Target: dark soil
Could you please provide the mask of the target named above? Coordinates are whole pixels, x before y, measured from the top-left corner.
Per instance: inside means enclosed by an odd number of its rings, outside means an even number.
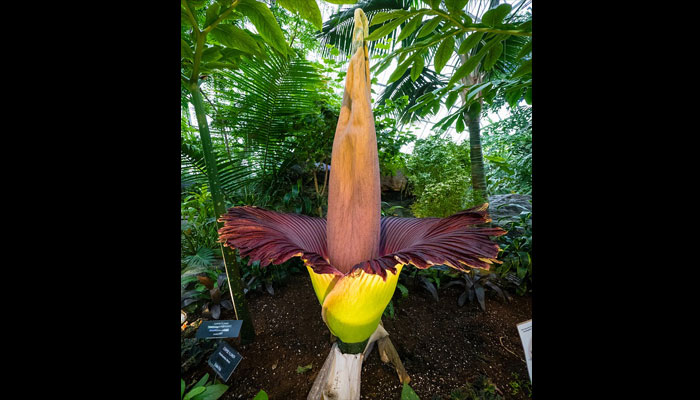
[[[474,382],[481,375],[487,375],[505,399],[527,399],[526,391],[521,389],[517,394],[512,394],[510,383],[516,380],[512,374],[517,374],[521,382],[530,381],[516,324],[532,318],[531,297],[514,296],[510,302],[505,302],[494,293],[487,290],[486,313],[475,302],[459,307],[456,302],[461,292],[459,287],[453,286],[439,291],[440,299],[439,303],[424,289],[408,285],[409,297],[400,300],[400,291],[394,296],[395,319],[384,316],[383,321],[411,379],[410,385],[422,400],[449,399],[451,392],[467,382]],[[257,292],[248,296],[248,305],[253,317],[256,334],[256,342],[246,345],[231,343],[242,355],[243,359],[227,383],[231,387],[220,399],[251,399],[263,388],[272,399],[305,399],[331,347],[329,331],[321,319],[321,307],[314,293],[308,274],[291,276],[284,286],[275,288],[275,296]],[[394,368],[381,362],[376,347],[362,365],[361,399],[400,399],[402,387]],[[193,368],[183,377],[188,386],[206,373],[214,374],[205,359],[198,367]],[[297,368],[313,364],[311,371],[297,374]],[[235,319],[233,312],[225,312],[220,319]]]

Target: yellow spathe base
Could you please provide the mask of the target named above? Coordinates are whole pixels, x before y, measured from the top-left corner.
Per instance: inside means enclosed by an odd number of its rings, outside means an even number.
[[[307,266],[316,295],[322,305],[322,318],[332,333],[346,343],[355,343],[365,341],[376,330],[384,310],[394,294],[403,264],[396,264],[397,271],[396,275],[388,271],[385,282],[380,275],[368,274],[360,270],[350,275],[340,277],[332,274],[316,274],[311,268]]]

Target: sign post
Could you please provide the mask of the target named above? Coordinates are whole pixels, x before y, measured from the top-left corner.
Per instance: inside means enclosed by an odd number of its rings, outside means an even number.
[[[532,383],[532,321],[531,319],[524,322],[517,324],[518,330],[523,347],[526,359],[527,366],[530,379]]]
[[[243,320],[215,320],[213,321],[203,321],[198,328],[195,338],[200,339],[219,339],[219,346],[208,360],[208,364],[225,383],[228,380],[242,359],[242,356],[231,346],[222,339],[239,337]]]

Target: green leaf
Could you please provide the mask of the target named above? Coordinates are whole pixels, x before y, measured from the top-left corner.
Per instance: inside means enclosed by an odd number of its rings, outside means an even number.
[[[302,366],[298,366],[298,369],[297,367],[296,371],[298,374],[304,373],[309,370],[312,369],[312,364],[308,364],[310,365]]]
[[[511,11],[512,7],[510,4],[502,4],[497,7],[489,10],[483,15],[481,22],[491,27],[501,23],[507,14]]]
[[[531,53],[532,49],[532,40],[529,40],[521,49],[516,57],[516,59],[520,59]]]
[[[210,5],[207,10],[206,13],[206,18],[204,26],[207,27],[216,20],[219,14],[220,8],[220,4],[216,3]]]
[[[225,46],[232,49],[237,49],[252,55],[261,56],[263,53],[256,40],[246,31],[233,25],[227,24],[220,24],[211,31],[211,33],[214,39]]]
[[[192,400],[216,400],[219,398],[228,390],[229,386],[224,384],[217,384],[211,385],[206,387],[206,390],[202,393],[192,398]]]
[[[445,102],[446,108],[449,110],[454,104],[459,96],[459,92],[456,90],[449,93]]]
[[[413,57],[415,56],[413,56],[406,60],[402,63],[398,65],[396,69],[390,76],[387,82],[387,84],[391,83],[397,80],[402,77],[408,68],[413,62]]]
[[[407,19],[411,15],[404,15],[392,21],[387,23],[376,29],[365,39],[368,41],[373,41],[381,38],[388,35],[396,29],[401,23]]]
[[[202,386],[205,386],[206,382],[207,382],[209,377],[209,373],[205,373],[205,375],[192,387],[195,388]]]
[[[459,133],[463,132],[465,127],[464,122],[463,114],[461,113],[459,113],[459,118],[457,119],[455,128],[457,132],[458,133]]]
[[[498,43],[494,45],[486,55],[483,62],[483,69],[486,71],[490,70],[495,64],[502,53],[503,49],[502,43]]]
[[[181,58],[186,58],[193,59],[194,55],[192,50],[190,46],[186,41],[181,39]]]
[[[380,12],[374,15],[370,21],[369,26],[377,25],[386,21],[397,18],[404,15],[408,14],[408,11],[404,10],[395,10],[387,12]]]
[[[513,73],[512,78],[514,78],[522,76],[532,72],[532,61],[531,59],[526,61]]]
[[[281,29],[274,16],[266,4],[255,0],[241,0],[235,10],[246,16],[255,27],[259,34],[267,43],[281,54],[286,56],[288,47]]]
[[[458,50],[458,54],[465,54],[471,49],[476,46],[476,45],[482,38],[485,34],[485,32],[474,32],[465,39],[460,45]]]
[[[186,386],[185,382],[182,378],[181,381],[181,400],[184,395],[185,388]]]
[[[454,47],[454,36],[450,36],[442,41],[435,54],[434,59],[435,71],[439,74],[451,57],[453,53]]]
[[[422,23],[423,14],[419,14],[410,20],[402,29],[400,35],[396,39],[397,43],[407,37],[416,30],[416,28]]]
[[[188,392],[183,399],[184,400],[189,400],[193,398],[195,396],[199,394],[204,392],[206,389],[205,387],[201,386],[193,389]]]
[[[340,5],[345,4],[353,4],[357,3],[358,0],[323,0],[329,3]]]
[[[469,0],[445,0],[445,3],[446,7],[450,14],[458,13],[464,9],[468,1]]]
[[[467,114],[469,118],[473,120],[478,118],[480,116],[481,110],[481,103],[479,102],[475,102],[471,104],[467,110]]]
[[[532,105],[532,87],[530,86],[526,92],[525,97],[525,101],[528,103],[526,104]]]
[[[468,58],[466,62],[455,72],[449,83],[450,85],[455,83],[461,79],[466,76],[474,70],[482,59],[490,49],[494,46],[498,44],[508,36],[506,35],[498,35],[492,39],[485,45],[474,55]]]
[[[321,30],[323,22],[320,10],[315,0],[277,0],[277,3],[286,9],[294,13],[298,13],[300,17],[310,22],[319,30]]]
[[[505,94],[505,98],[508,103],[511,107],[515,107],[520,99],[522,93],[522,89],[523,88],[519,87],[518,88],[507,90]]]
[[[424,37],[428,35],[434,31],[442,19],[443,18],[438,16],[426,22],[416,36],[417,39],[420,38]]]
[[[415,57],[415,60],[411,69],[411,73],[410,74],[411,80],[415,82],[420,75],[421,73],[424,68],[424,61],[423,57],[419,55],[418,57]]]
[[[428,3],[433,10],[439,10],[440,8],[441,0],[428,0]]]
[[[401,400],[420,400],[420,399],[413,389],[406,383],[405,384],[404,382],[403,387],[401,394]]]
[[[261,389],[256,395],[253,399],[254,400],[268,400],[268,396],[266,392],[265,391]]]
[[[219,60],[222,56],[221,52],[221,48],[217,46],[212,46],[214,47],[209,47],[205,49],[202,53],[201,63],[206,63]]]

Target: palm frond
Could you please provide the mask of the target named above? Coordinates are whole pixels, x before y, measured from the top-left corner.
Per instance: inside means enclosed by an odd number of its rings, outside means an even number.
[[[274,176],[293,151],[294,135],[291,124],[299,116],[316,111],[316,90],[322,83],[322,78],[310,63],[300,58],[286,60],[272,55],[263,60],[241,62],[239,70],[220,73],[218,83],[210,88],[217,107],[216,123],[211,132],[215,148],[220,182],[225,193],[229,194],[266,175]],[[181,148],[183,180],[206,182],[206,169],[201,152],[195,145],[183,141]],[[228,146],[223,146],[224,134],[228,135]]]

